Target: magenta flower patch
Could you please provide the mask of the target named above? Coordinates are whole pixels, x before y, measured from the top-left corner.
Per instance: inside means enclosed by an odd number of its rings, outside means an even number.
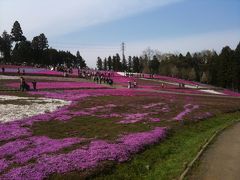
[[[194,110],[200,107],[199,106],[199,105],[186,104],[184,107],[184,111],[183,111],[177,115],[177,116],[172,119],[177,120],[178,120],[178,121],[183,119],[184,116],[190,113]]]
[[[107,88],[107,87],[102,85],[91,82],[37,82],[37,89],[63,89],[80,88],[78,89],[85,88]],[[8,84],[9,87],[18,88],[19,88],[19,83],[12,83]],[[31,87],[31,82],[29,84]]]
[[[104,161],[116,161],[121,162],[126,161],[130,158],[132,154],[136,153],[143,149],[145,146],[153,144],[158,142],[163,139],[166,135],[166,128],[158,127],[151,131],[147,132],[137,133],[126,135],[120,138],[114,143],[110,143],[105,141],[99,140],[93,141],[87,146],[83,148],[75,150],[71,152],[66,154],[52,155],[46,155],[39,158],[36,163],[29,164],[24,166],[18,167],[11,170],[5,174],[3,174],[1,178],[6,179],[32,179],[33,177],[37,180],[43,179],[54,173],[64,173],[76,170],[83,170],[89,168],[96,167],[100,163]]]

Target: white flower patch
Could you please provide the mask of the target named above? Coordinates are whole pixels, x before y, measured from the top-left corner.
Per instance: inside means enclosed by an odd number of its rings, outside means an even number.
[[[42,98],[26,97],[10,96],[0,95],[0,122],[9,122],[37,115],[55,111],[58,108],[67,105],[68,105],[72,102],[56,99]],[[10,101],[12,102],[7,102]]]
[[[212,94],[222,95],[226,95],[224,93],[218,92],[214,90],[200,90],[200,91]]]
[[[19,77],[17,76],[12,76],[0,75],[0,80],[15,80],[15,79],[19,80]]]

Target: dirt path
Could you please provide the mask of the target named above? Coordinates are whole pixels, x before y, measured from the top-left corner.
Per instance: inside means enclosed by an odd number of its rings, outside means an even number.
[[[240,123],[237,123],[237,124],[230,128],[226,130],[221,134],[219,135],[214,143],[210,145],[208,149],[203,155],[201,159],[200,158],[199,166],[194,169],[193,170],[190,175],[188,179],[209,180],[239,180],[240,178]]]

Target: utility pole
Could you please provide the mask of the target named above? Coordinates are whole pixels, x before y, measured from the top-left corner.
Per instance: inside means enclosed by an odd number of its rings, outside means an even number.
[[[122,42],[122,60],[126,59],[125,58],[125,44],[126,43]]]

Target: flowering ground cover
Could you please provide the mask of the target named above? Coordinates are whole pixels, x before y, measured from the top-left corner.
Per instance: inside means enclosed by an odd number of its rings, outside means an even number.
[[[91,82],[37,82],[37,89],[41,89],[39,90],[46,89],[64,89],[85,88],[109,88],[109,87],[102,85]],[[19,83],[11,83],[7,86],[14,88],[19,88]]]
[[[165,138],[175,129],[181,131],[183,125],[190,123],[197,124],[200,120],[211,121],[207,118],[220,115],[224,113],[236,111],[240,110],[240,99],[236,98],[212,96],[212,97],[159,93],[152,88],[144,88],[128,89],[124,88],[108,89],[97,88],[91,89],[63,90],[65,86],[73,87],[83,85],[100,86],[91,82],[49,82],[39,81],[40,91],[23,92],[0,92],[1,109],[0,124],[0,179],[45,179],[57,177],[63,178],[64,177],[69,178],[73,172],[78,178],[91,177],[95,172],[114,167],[127,162],[146,149],[150,149],[166,141]],[[116,83],[125,83],[130,79],[122,77],[115,77]],[[148,82],[145,86],[159,86],[158,82]],[[52,87],[57,90],[46,91]]]

